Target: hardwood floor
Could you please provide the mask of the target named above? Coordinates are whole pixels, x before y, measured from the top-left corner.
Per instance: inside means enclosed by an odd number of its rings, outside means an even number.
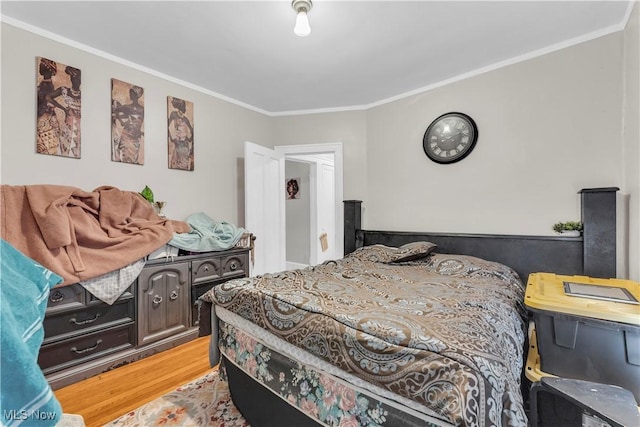
[[[171,349],[57,390],[55,394],[65,413],[79,414],[83,416],[87,427],[101,426],[108,422],[145,403],[165,394],[179,386],[203,375],[210,370],[208,355],[209,336],[192,341]]]

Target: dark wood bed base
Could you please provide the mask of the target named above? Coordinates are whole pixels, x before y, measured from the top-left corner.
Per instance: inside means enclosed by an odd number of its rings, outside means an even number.
[[[603,278],[616,278],[616,197],[617,187],[583,189],[579,193],[581,197],[581,220],[585,226],[581,237],[509,235],[377,231],[361,229],[361,201],[355,200],[344,201],[344,246],[346,255],[360,247],[378,244],[396,246],[415,241],[429,241],[438,245],[437,252],[442,253],[470,255],[501,263],[511,267],[519,274],[524,283],[531,272],[547,272],[566,275],[580,275]]]

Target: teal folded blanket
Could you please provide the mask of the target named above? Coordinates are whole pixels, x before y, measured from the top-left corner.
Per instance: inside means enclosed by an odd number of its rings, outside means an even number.
[[[176,234],[168,244],[184,250],[198,252],[218,251],[230,249],[235,246],[246,231],[244,229],[223,221],[216,221],[212,219],[204,213],[196,213],[189,216],[186,221],[191,227],[191,232]]]
[[[0,381],[0,412],[2,416],[0,424],[7,426],[36,426],[55,425],[61,420],[62,409],[37,363],[38,354],[44,337],[43,323],[50,288],[62,282],[62,278],[21,253],[5,241],[0,239],[0,346],[1,350]]]

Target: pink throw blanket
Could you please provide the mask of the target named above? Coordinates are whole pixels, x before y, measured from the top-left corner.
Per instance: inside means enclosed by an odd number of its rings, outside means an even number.
[[[191,229],[186,222],[169,220],[158,216],[150,203],[137,193],[104,186],[89,192],[74,187],[53,185],[12,186],[2,185],[0,199],[1,225],[1,237],[23,253],[64,278],[63,286],[90,279],[125,266],[147,255],[171,240],[174,232],[183,233]]]

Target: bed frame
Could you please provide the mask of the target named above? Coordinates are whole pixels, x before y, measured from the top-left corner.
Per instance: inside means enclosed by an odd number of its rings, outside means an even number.
[[[585,226],[581,237],[474,234],[379,231],[361,229],[361,201],[355,200],[344,201],[344,242],[345,254],[351,253],[358,248],[376,244],[396,246],[415,241],[429,241],[438,245],[436,252],[440,253],[470,255],[501,263],[513,268],[525,284],[530,273],[537,272],[547,272],[566,275],[581,275],[602,278],[616,278],[616,197],[617,187],[582,189],[579,193],[581,197],[581,220]]]
[[[355,200],[344,201],[344,241],[345,255],[361,247],[376,244],[396,246],[415,241],[429,241],[438,245],[437,252],[442,253],[470,255],[505,264],[513,268],[525,283],[531,272],[550,272],[567,275],[582,275],[607,278],[616,276],[616,192],[620,189],[612,188],[593,188],[581,190],[581,219],[584,225],[583,235],[578,237],[509,235],[376,231],[361,229],[361,201]],[[303,427],[320,425],[284,403],[276,396],[264,389],[229,362],[225,362],[233,401],[252,425],[264,427],[294,425]],[[528,388],[523,378],[523,397],[527,400]],[[217,348],[217,333],[211,343]]]

